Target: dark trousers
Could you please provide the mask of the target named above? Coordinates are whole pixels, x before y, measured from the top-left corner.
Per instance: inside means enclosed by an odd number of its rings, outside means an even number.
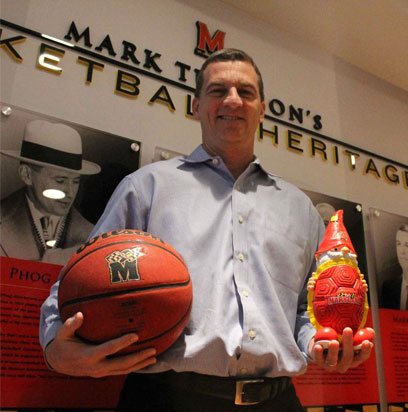
[[[300,403],[295,391],[293,384],[274,398],[267,400],[255,405],[235,405],[233,400],[229,400],[209,395],[204,394],[171,384],[168,379],[162,379],[161,376],[166,376],[166,374],[143,374],[131,373],[127,378],[121,392],[119,401],[116,412],[152,412],[156,411],[171,412],[221,412],[238,411],[245,412],[253,411],[282,412],[304,412],[305,410]]]

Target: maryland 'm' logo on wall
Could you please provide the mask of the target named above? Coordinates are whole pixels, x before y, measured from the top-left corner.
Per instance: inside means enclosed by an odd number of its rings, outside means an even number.
[[[220,50],[224,48],[224,44],[225,32],[220,30],[216,30],[213,36],[210,35],[207,25],[204,23],[198,21],[196,22],[197,30],[197,45],[194,51],[195,54],[203,57],[207,57],[216,51]]]
[[[113,284],[121,282],[136,281],[141,280],[138,268],[138,259],[143,256],[145,256],[140,247],[131,249],[127,249],[120,251],[114,251],[109,255],[105,257],[109,267],[111,278],[111,283]]]

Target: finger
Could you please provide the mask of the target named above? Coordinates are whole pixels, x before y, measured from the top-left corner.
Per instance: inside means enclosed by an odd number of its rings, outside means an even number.
[[[350,368],[353,362],[355,353],[353,346],[353,332],[351,328],[345,328],[343,331],[342,349],[342,353],[341,358],[339,361],[338,368],[337,367],[338,372],[343,373]]]
[[[374,344],[367,340],[362,343],[361,349],[357,355],[355,357],[352,363],[351,367],[355,367],[360,365],[362,363],[369,359],[372,350],[374,346]]]
[[[144,368],[153,364],[157,361],[155,357],[157,351],[153,348],[149,348],[142,351],[133,353],[127,355],[119,356],[115,358],[106,359],[102,361],[99,368],[95,368],[93,372],[93,377],[98,377],[108,375],[116,375],[127,374]]]
[[[324,349],[321,345],[317,344],[315,344],[313,348],[313,356],[312,356],[316,363],[318,365],[322,367],[323,367],[325,362],[324,353]]]
[[[157,351],[153,348],[149,348],[142,351],[133,353],[131,354],[109,359],[108,361],[109,367],[112,371],[124,371],[124,370],[128,373],[137,370],[141,369],[149,365],[156,363],[157,359],[155,357]]]
[[[157,359],[153,357],[153,358],[146,359],[146,360],[140,363],[126,369],[124,369],[112,370],[109,374],[109,376],[126,375],[133,372],[136,372],[143,369],[153,365],[157,362]],[[94,376],[97,377],[99,376]]]
[[[130,333],[114,339],[105,342],[97,346],[97,349],[101,356],[105,357],[114,354],[138,341],[139,337],[135,333]]]
[[[73,337],[75,333],[76,330],[80,328],[83,322],[83,315],[81,312],[77,312],[76,314],[66,320],[57,333],[57,336],[62,339],[68,339]]]
[[[325,366],[324,366],[328,371],[333,372],[337,370],[338,361],[339,349],[340,346],[338,341],[332,341],[330,342],[325,362]]]

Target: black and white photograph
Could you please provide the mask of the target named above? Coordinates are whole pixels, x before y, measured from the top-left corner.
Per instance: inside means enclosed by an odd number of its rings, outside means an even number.
[[[88,237],[94,225],[102,213],[110,196],[122,178],[139,168],[141,142],[139,142],[29,111],[2,103],[1,128],[1,256],[58,264],[65,264],[73,253]]]
[[[389,309],[408,310],[408,298],[407,294],[408,284],[408,218],[380,210],[374,209],[370,209],[370,223],[373,246],[375,250],[375,273],[378,293],[379,307]]]

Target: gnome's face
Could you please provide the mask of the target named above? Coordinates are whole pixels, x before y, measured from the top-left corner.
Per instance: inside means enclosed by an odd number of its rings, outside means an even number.
[[[338,247],[335,247],[328,251],[321,254],[317,257],[317,264],[319,265],[327,261],[340,259],[340,258],[353,260],[356,264],[357,262],[357,255],[352,252],[347,246],[342,246]]]

